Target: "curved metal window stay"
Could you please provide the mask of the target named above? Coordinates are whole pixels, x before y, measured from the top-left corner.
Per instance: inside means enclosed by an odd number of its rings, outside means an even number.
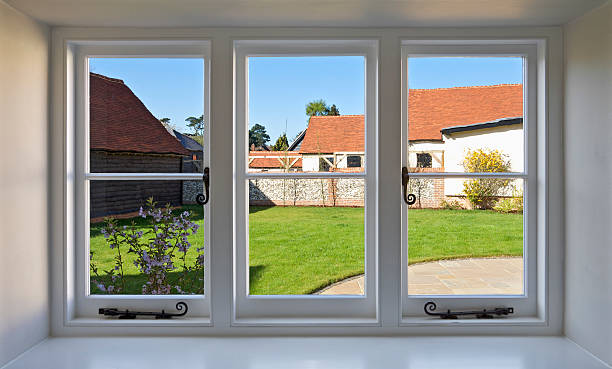
[[[203,171],[203,175],[202,177],[204,190],[204,194],[200,193],[196,195],[196,202],[200,205],[204,205],[208,203],[210,197],[209,192],[210,172],[209,167],[205,167]]]

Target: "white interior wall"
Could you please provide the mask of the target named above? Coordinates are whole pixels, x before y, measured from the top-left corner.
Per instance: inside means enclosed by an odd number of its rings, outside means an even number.
[[[49,331],[47,201],[48,113],[48,78],[49,32],[48,28],[17,12],[0,0],[0,207],[0,367],[47,336]]]
[[[606,5],[565,26],[566,57],[565,62],[565,123],[566,221],[565,332],[567,336],[612,366],[612,264],[612,157],[612,2]]]

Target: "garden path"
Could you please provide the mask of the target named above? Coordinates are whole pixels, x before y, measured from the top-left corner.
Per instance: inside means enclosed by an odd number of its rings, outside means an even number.
[[[502,257],[500,258],[480,258],[449,260],[444,260],[415,264],[408,266],[409,293],[417,295],[421,294],[436,295],[470,295],[493,294],[523,294],[523,257]],[[364,276],[360,275],[346,279],[331,285],[321,290],[316,294],[329,295],[364,294]]]

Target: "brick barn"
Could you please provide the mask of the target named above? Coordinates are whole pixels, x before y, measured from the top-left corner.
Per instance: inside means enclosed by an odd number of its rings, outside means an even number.
[[[191,158],[191,153],[183,147],[180,141],[169,133],[158,119],[154,117],[142,102],[122,80],[91,73],[90,78],[90,172],[125,173],[178,173],[183,172],[183,158]],[[90,181],[90,217],[95,218],[136,212],[149,196],[161,204],[169,203],[174,206],[182,205],[182,181]]]

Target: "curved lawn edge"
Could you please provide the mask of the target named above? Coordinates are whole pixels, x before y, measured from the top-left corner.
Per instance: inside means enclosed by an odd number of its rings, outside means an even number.
[[[438,261],[468,260],[471,259],[502,259],[506,258],[510,259],[519,258],[523,258],[523,254],[519,255],[496,255],[480,257],[464,257],[442,258],[438,258],[433,260],[421,261],[417,262],[409,263],[409,266],[431,263]],[[360,277],[365,275],[363,271],[361,273],[353,275],[329,284],[314,291],[308,294],[319,294],[330,288],[334,286]]]

